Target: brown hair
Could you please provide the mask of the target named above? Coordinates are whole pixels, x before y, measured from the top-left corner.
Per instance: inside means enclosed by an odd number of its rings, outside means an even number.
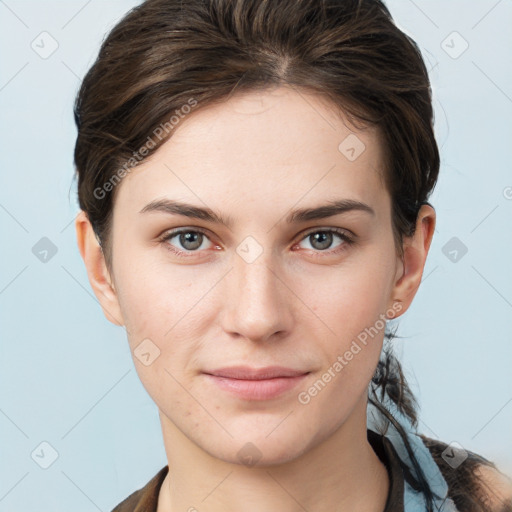
[[[432,97],[428,74],[419,49],[413,40],[396,27],[386,6],[378,0],[147,0],[130,11],[110,32],[102,45],[97,59],[86,75],[77,96],[74,111],[78,134],[74,155],[78,178],[79,207],[86,212],[103,250],[108,268],[112,268],[111,226],[116,185],[131,168],[155,152],[172,134],[174,116],[178,122],[193,106],[199,108],[229,99],[237,91],[253,91],[285,85],[319,94],[356,126],[377,125],[386,150],[384,180],[391,197],[393,232],[397,254],[403,255],[403,236],[413,236],[419,210],[433,191],[438,177],[440,158],[433,130]],[[404,378],[400,365],[388,347],[385,358],[377,365],[374,380],[416,424],[415,400]],[[431,490],[424,479],[420,484],[432,511]],[[386,332],[388,342],[397,334]]]
[[[419,50],[413,41],[393,24],[388,10],[380,1],[258,0],[193,0],[189,1],[149,0],[132,10],[115,26],[101,46],[98,58],[85,77],[76,99],[75,116],[78,132],[75,150],[75,163],[78,170],[78,194],[80,207],[87,213],[110,265],[112,253],[110,232],[113,201],[117,187],[105,191],[105,186],[131,159],[139,163],[140,148],[148,146],[148,136],[154,143],[145,158],[155,151],[172,135],[172,131],[157,141],[153,132],[192,100],[203,106],[225,100],[237,90],[259,90],[284,84],[318,93],[331,101],[332,106],[348,115],[354,124],[376,123],[381,129],[387,154],[386,182],[393,204],[392,218],[397,251],[402,251],[402,236],[413,234],[418,210],[436,184],[440,160],[432,125],[433,113],[428,75]]]

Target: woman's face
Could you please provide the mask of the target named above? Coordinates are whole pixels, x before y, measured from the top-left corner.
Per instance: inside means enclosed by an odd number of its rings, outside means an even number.
[[[249,458],[260,464],[290,461],[325,440],[349,419],[360,428],[364,421],[367,386],[375,370],[382,347],[385,317],[399,316],[392,297],[393,286],[403,269],[393,243],[390,197],[382,181],[384,155],[376,130],[352,131],[325,102],[313,95],[283,87],[270,91],[235,95],[225,103],[194,110],[173,127],[174,134],[156,153],[124,178],[117,191],[113,221],[113,277],[121,318],[126,326],[134,362],[142,383],[159,408],[164,432],[182,434],[202,449],[220,459],[236,462]],[[257,380],[211,377],[218,369],[241,366],[256,370],[275,365],[295,371],[300,377]],[[177,214],[171,201],[191,205],[190,212],[208,209],[202,217]],[[362,203],[364,207],[335,212],[319,209],[347,201]],[[295,213],[315,209],[317,214]],[[182,236],[170,232],[183,229]]]

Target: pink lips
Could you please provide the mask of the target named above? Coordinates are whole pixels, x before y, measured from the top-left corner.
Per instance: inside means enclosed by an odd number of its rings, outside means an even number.
[[[238,366],[236,367],[227,367],[205,372],[206,376],[222,389],[232,393],[246,400],[267,400],[278,396],[296,386],[309,372],[300,371],[277,366],[255,369],[248,367]]]

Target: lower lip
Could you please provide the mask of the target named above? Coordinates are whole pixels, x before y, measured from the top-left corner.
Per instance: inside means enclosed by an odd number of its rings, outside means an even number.
[[[292,389],[305,379],[307,374],[291,377],[283,377],[259,380],[246,380],[229,378],[216,376],[209,374],[204,374],[211,380],[222,389],[234,394],[243,399],[248,400],[268,400],[276,397]]]

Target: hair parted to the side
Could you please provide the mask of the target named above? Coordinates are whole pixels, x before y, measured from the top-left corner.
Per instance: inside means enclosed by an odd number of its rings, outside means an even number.
[[[173,114],[178,121],[193,103],[196,109],[229,99],[237,91],[259,91],[284,85],[317,94],[357,126],[377,125],[384,146],[383,179],[391,198],[393,232],[397,254],[403,256],[403,239],[414,234],[419,208],[426,203],[436,184],[441,163],[433,129],[432,93],[427,70],[417,44],[396,26],[386,6],[378,0],[163,0],[147,0],[130,11],[112,30],[103,42],[97,59],[83,80],[75,102],[74,114],[78,133],[74,155],[78,179],[79,207],[86,212],[102,248],[108,268],[112,269],[112,215],[117,183],[133,167],[153,154],[173,133],[169,120]],[[388,343],[397,335],[386,331],[385,359],[378,364],[373,380],[416,425],[417,404]],[[417,485],[425,494],[432,511],[431,490],[424,479]]]

